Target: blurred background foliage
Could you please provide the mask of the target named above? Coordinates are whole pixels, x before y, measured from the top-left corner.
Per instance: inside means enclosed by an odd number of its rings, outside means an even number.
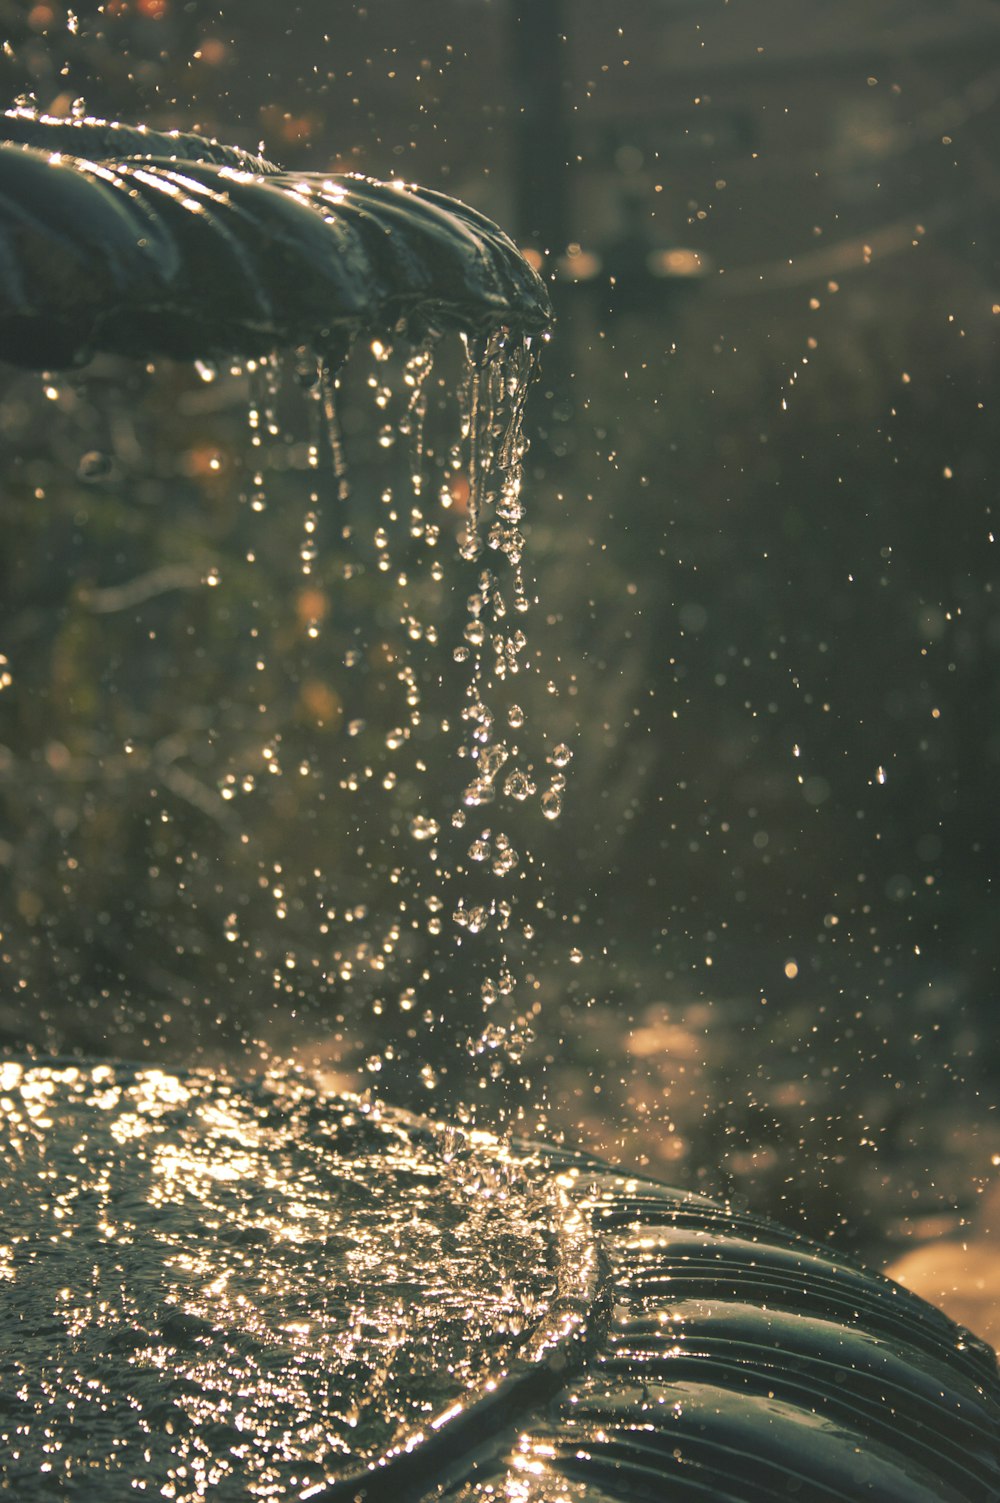
[[[553,280],[559,324],[532,401],[528,499],[539,670],[523,683],[528,719],[576,750],[564,816],[531,836],[547,884],[530,996],[519,1014],[528,1083],[517,1100],[529,1117],[675,1179],[709,1183],[869,1250],[957,1229],[995,1173],[998,1052],[996,1016],[1000,613],[994,598],[1000,97],[1000,9],[989,0],[707,3],[666,0],[326,4],[128,0],[80,7],[3,2],[4,93],[68,115],[81,96],[92,113],[211,132],[297,167],[401,175],[462,196],[508,225]],[[371,553],[381,464],[362,375],[342,404],[353,499],[338,507],[326,455],[315,532],[307,536],[309,415],[286,394],[278,434],[248,432],[249,377],[104,363],[72,377],[3,372],[0,423],[5,458],[0,543],[0,752],[3,1033],[11,1045],[250,1064],[272,1051],[319,1063],[338,1081],[375,1080],[396,1099],[450,1109],[480,1081],[445,1046],[465,1029],[460,969],[447,972],[451,998],[403,1011],[397,998],[435,962],[434,936],[390,933],[399,898],[398,828],[422,801],[444,806],[458,774],[440,755],[416,778],[413,747],[388,797],[379,791],[399,706],[400,610]],[[447,639],[465,592],[451,576],[427,605]],[[442,428],[454,418],[454,359],[433,399]]]

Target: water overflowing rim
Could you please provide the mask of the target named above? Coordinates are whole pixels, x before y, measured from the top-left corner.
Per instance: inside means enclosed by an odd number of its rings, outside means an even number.
[[[143,124],[134,125],[86,116],[56,117],[18,106],[3,112],[0,138],[12,144],[39,148],[94,162],[115,159],[190,161],[212,162],[261,175],[279,174],[282,169],[261,155],[191,132],[176,130],[160,131]]]
[[[546,286],[506,234],[486,216],[446,195],[397,180],[387,183],[352,174],[290,173],[260,157],[185,133],[166,133],[96,120],[57,120],[15,109],[0,120],[0,354],[11,363],[47,370],[81,365],[98,353],[186,359],[262,355],[277,347],[307,344],[339,358],[360,333],[404,332],[416,339],[449,327],[480,336],[505,325],[518,335],[541,332],[553,316]]]

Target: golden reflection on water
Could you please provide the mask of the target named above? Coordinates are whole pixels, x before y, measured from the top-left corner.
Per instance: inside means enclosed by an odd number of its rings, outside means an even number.
[[[457,1137],[345,1098],[324,1098],[300,1078],[276,1077],[254,1087],[220,1077],[96,1065],[29,1066],[5,1062],[0,1068],[0,1443],[5,1456],[0,1479],[24,1503],[52,1496],[161,1497],[180,1503],[226,1497],[283,1498],[399,1443],[502,1366],[543,1316],[553,1288],[549,1251],[551,1206],[493,1140]]]

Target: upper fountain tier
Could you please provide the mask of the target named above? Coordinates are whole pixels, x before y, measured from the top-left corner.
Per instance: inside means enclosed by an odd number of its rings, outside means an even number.
[[[286,173],[264,159],[184,133],[164,133],[92,120],[58,120],[15,109],[0,121],[0,359],[38,369],[77,366],[101,352],[186,359],[261,354],[277,346],[304,343],[336,354],[360,331],[386,332],[403,324],[412,336],[453,326],[477,334],[504,324],[523,334],[542,330],[552,318],[546,287],[506,235],[487,217],[445,195],[399,182],[382,183],[357,175]]]

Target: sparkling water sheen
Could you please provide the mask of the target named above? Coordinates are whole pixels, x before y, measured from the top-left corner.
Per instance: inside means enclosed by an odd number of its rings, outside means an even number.
[[[0,1191],[5,1206],[0,1247],[0,1436],[6,1493],[19,1499],[161,1497],[173,1500],[288,1497],[397,1443],[504,1365],[543,1317],[554,1288],[550,1251],[552,1200],[494,1140],[427,1125],[356,1100],[324,1097],[295,1076],[271,1077],[254,1086],[217,1076],[105,1065],[27,1066],[0,1064]]]

